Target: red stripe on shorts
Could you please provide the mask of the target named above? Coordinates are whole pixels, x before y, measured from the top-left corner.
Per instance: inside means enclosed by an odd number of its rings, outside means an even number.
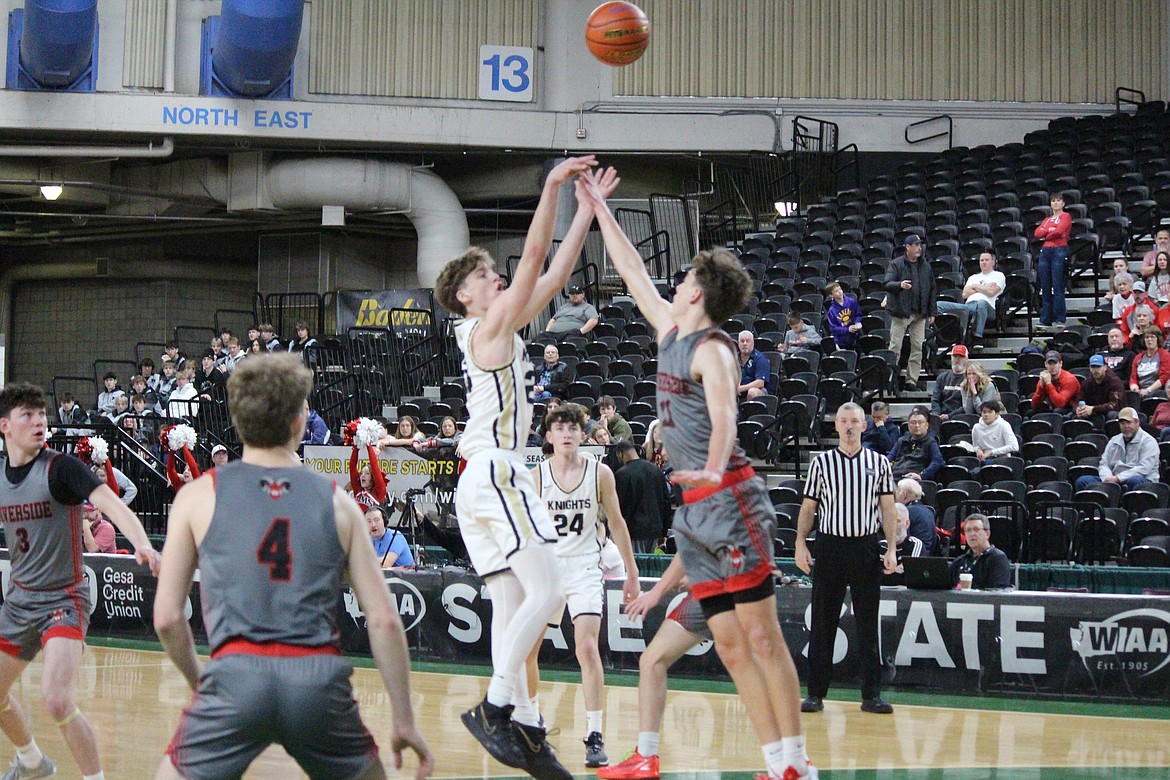
[[[60,637],[84,642],[85,636],[79,627],[67,626],[54,626],[46,630],[41,636],[41,643],[43,647],[51,639]]]
[[[211,656],[214,659],[225,655],[242,654],[271,657],[282,657],[291,658],[322,655],[340,655],[337,645],[307,646],[302,646],[276,642],[270,642],[260,643],[238,638],[226,642],[214,651]]]
[[[21,651],[21,649],[16,645],[1,637],[0,638],[0,651],[12,657],[18,657]]]

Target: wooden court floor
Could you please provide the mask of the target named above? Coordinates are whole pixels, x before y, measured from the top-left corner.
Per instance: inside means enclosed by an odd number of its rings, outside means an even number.
[[[862,714],[855,701],[827,701],[824,713],[803,716],[809,751],[825,780],[876,778],[1155,778],[1170,778],[1170,708],[1140,708],[1140,717],[1117,717],[1128,710],[1114,706],[1102,708],[1111,716],[989,709],[988,700],[958,700],[957,707],[904,704],[893,691],[896,713],[889,717]],[[85,655],[79,681],[79,703],[96,729],[108,778],[151,778],[190,695],[184,681],[162,652],[90,645]],[[662,736],[663,776],[675,780],[743,780],[762,768],[762,759],[744,712],[733,695],[671,688]],[[517,773],[491,760],[464,730],[457,716],[482,697],[488,680],[481,676],[416,671],[412,676],[413,702],[423,731],[437,757],[436,778],[514,778]],[[580,779],[594,775],[582,765],[584,717],[579,686],[570,682],[542,682],[541,707],[550,726],[562,731],[551,739],[565,765]],[[34,734],[44,750],[57,760],[60,778],[80,776],[40,700],[40,659],[31,665],[13,691],[34,720]],[[613,762],[633,750],[637,733],[636,688],[626,685],[607,686],[606,747]],[[357,668],[353,679],[363,717],[381,746],[388,742],[389,701],[373,668]],[[272,747],[252,767],[245,777],[255,780],[284,780],[305,777],[282,750]],[[0,749],[0,764],[6,765],[14,753],[7,745]]]

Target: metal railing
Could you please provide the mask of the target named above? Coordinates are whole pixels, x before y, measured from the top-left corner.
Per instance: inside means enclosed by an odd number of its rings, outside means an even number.
[[[947,138],[947,149],[953,148],[953,120],[950,115],[943,114],[908,124],[904,130],[904,138],[907,144],[912,145],[923,143],[940,138]],[[911,129],[925,128],[925,126],[945,121],[946,126],[944,130],[920,137],[911,139]]]
[[[1115,110],[1119,113],[1123,113],[1123,106],[1134,106],[1135,108],[1146,102],[1146,96],[1143,91],[1126,87],[1117,87],[1115,90]]]

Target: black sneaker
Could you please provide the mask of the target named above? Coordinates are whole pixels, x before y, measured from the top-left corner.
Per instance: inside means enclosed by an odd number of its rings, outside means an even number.
[[[862,711],[875,714],[891,714],[893,711],[893,706],[878,696],[871,699],[863,699],[860,707]]]
[[[525,761],[519,767],[538,780],[572,780],[572,775],[557,759],[554,752],[547,742],[545,730],[537,726],[528,726],[518,723],[512,723]]]
[[[805,713],[813,713],[823,711],[824,707],[822,697],[810,696],[802,701],[801,706],[801,711]]]
[[[609,762],[604,747],[602,735],[598,732],[592,732],[584,739],[585,749],[585,766],[589,768],[596,768],[607,766]]]
[[[485,699],[479,705],[461,715],[462,722],[493,758],[506,766],[523,769],[526,765],[526,756],[522,749],[511,719],[513,706],[496,707]]]

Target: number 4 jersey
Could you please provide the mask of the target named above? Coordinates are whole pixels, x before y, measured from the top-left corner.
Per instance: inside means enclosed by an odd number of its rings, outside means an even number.
[[[579,482],[574,486],[565,488],[558,484],[553,475],[551,461],[547,460],[539,463],[541,498],[545,503],[557,533],[556,552],[559,557],[570,557],[591,554],[599,555],[605,540],[605,533],[600,517],[598,462],[595,458],[585,457],[585,465]]]
[[[238,461],[213,470],[216,500],[213,517],[199,549],[200,587],[205,624],[212,652],[231,639],[316,647],[338,643],[336,616],[347,558],[339,540],[333,506],[334,482],[304,467],[266,468]]]

